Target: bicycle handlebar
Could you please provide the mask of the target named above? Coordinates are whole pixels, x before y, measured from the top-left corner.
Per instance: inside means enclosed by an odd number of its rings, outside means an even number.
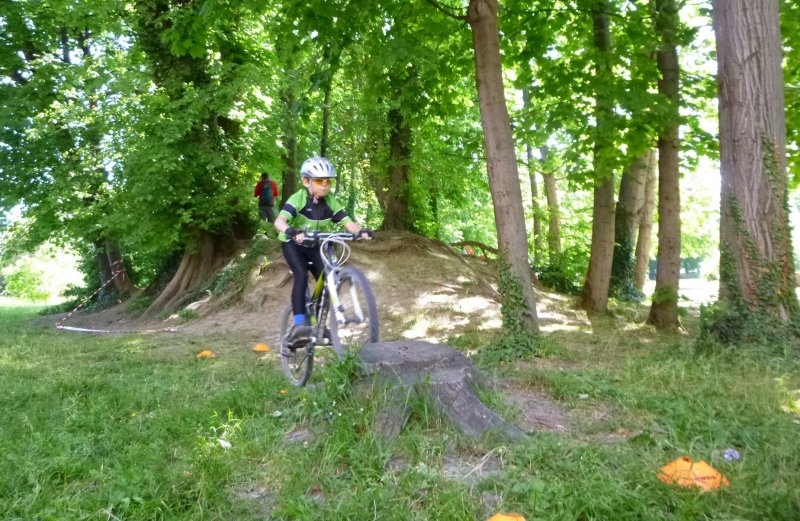
[[[309,243],[310,244],[321,242],[328,239],[332,239],[346,241],[352,241],[363,240],[359,233],[352,234],[348,232],[327,232],[314,231],[310,232],[301,232],[304,236],[303,244]]]

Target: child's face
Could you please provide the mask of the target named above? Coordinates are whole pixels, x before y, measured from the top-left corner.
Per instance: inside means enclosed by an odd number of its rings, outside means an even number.
[[[317,197],[325,197],[329,192],[333,182],[333,179],[305,178],[303,178],[303,184],[309,191],[312,196]]]

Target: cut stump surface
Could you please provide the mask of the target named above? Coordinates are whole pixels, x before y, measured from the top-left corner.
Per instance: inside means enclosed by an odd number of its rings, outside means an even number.
[[[494,436],[522,440],[527,436],[522,430],[506,421],[480,401],[473,391],[473,384],[479,382],[480,377],[473,365],[463,354],[449,346],[419,341],[394,341],[369,344],[362,347],[360,352],[362,372],[367,379],[371,379],[388,389],[390,397],[389,411],[382,413],[378,423],[384,435],[395,436],[407,419],[408,413],[402,404],[411,393],[424,393],[435,407],[466,435],[474,437]]]

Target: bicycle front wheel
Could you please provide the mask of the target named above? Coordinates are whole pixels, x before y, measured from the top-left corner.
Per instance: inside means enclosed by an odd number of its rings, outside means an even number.
[[[362,272],[352,267],[345,267],[337,276],[337,290],[339,301],[338,313],[332,308],[329,313],[329,320],[331,335],[331,340],[335,351],[340,357],[344,356],[348,349],[379,341],[379,322],[375,297],[369,282]]]
[[[310,378],[313,365],[313,359],[314,347],[311,343],[301,346],[291,346],[287,341],[287,337],[293,323],[293,314],[291,304],[282,312],[279,346],[279,356],[282,368],[285,374],[294,386],[304,386]]]

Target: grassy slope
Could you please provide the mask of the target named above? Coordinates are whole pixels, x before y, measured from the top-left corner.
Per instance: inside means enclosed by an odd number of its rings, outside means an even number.
[[[555,364],[528,365],[512,374],[523,385],[538,387],[570,408],[606,407],[615,412],[608,421],[577,429],[569,435],[537,434],[523,445],[500,447],[464,441],[419,403],[401,436],[390,442],[379,439],[372,430],[378,400],[367,402],[351,396],[347,364],[319,372],[325,379],[325,389],[313,391],[288,389],[275,363],[259,364],[243,340],[229,337],[95,336],[64,332],[31,325],[34,308],[0,306],[0,403],[5,414],[0,426],[0,514],[3,519],[484,519],[497,510],[518,512],[531,519],[658,519],[795,520],[800,518],[800,414],[781,410],[799,398],[789,392],[800,387],[797,361],[740,354],[699,358],[690,353],[682,339],[662,338],[646,344],[635,334],[602,335],[576,340],[576,346],[597,343],[605,352],[573,350],[570,337],[562,337],[552,356],[574,367],[565,371]],[[729,488],[708,494],[667,487],[654,478],[660,466],[683,454],[714,463],[732,481]],[[491,450],[502,460],[502,472],[473,484],[443,478],[442,466],[453,454],[474,461]],[[284,434],[302,427],[316,436],[305,444],[284,442]],[[714,450],[734,447],[743,455],[739,462],[725,462]],[[623,441],[609,444],[591,435],[630,431]],[[218,351],[217,359],[200,361],[193,355],[206,347]],[[220,438],[233,446],[223,449]]]

